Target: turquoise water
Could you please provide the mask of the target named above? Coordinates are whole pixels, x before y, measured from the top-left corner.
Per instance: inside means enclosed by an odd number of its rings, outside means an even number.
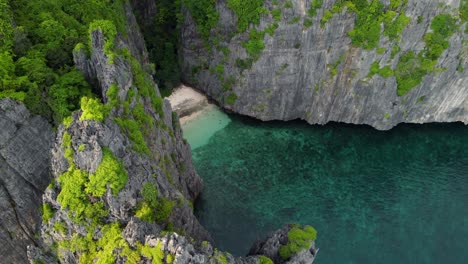
[[[209,140],[217,131],[221,130],[227,126],[231,121],[227,114],[221,111],[219,111],[217,107],[213,106],[203,112],[201,116],[187,123],[182,126],[184,132],[184,136],[190,144],[192,149],[194,149],[207,144]]]
[[[313,225],[318,231],[317,245],[321,249],[315,263],[468,263],[468,154],[468,127],[461,124],[439,125],[401,125],[389,132],[379,132],[369,127],[334,124],[323,126],[312,126],[297,122],[287,123],[263,123],[231,115],[231,123],[207,138],[207,143],[193,148],[194,161],[198,172],[205,181],[205,188],[196,206],[196,213],[202,223],[212,234],[218,247],[237,255],[245,255],[253,242],[288,222],[297,222]]]

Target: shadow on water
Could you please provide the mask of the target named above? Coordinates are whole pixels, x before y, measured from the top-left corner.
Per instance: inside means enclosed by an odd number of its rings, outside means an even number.
[[[430,124],[422,125],[402,124],[389,131],[378,131],[370,127],[332,123],[325,126],[312,126],[299,121],[285,122],[260,122],[250,118],[230,115],[231,122],[222,129],[213,134],[205,144],[193,150],[194,162],[198,172],[205,182],[205,189],[196,204],[196,214],[201,222],[212,234],[219,248],[237,255],[245,255],[253,242],[289,222],[297,222],[313,225],[318,231],[318,245],[321,251],[315,263],[464,263],[468,257],[468,251],[464,249],[468,242],[468,127],[462,124]]]

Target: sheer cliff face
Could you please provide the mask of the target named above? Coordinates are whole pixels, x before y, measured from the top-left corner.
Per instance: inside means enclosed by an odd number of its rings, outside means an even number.
[[[75,48],[74,57],[76,65],[101,94],[105,105],[94,99],[82,99],[81,111],[77,111],[58,128],[50,162],[53,179],[43,195],[44,209],[40,238],[35,246],[31,244],[27,249],[30,262],[63,263],[259,263],[260,256],[237,258],[213,248],[210,243],[211,237],[194,216],[193,203],[201,191],[203,184],[192,163],[190,147],[183,139],[177,115],[172,112],[170,104],[161,98],[158,89],[150,75],[145,70],[149,65],[143,39],[130,7],[126,5],[128,34],[109,35],[109,31],[98,29],[91,31],[89,55],[84,49]],[[280,246],[288,244],[288,232],[293,228],[299,232],[304,232],[297,226],[287,226],[252,251],[252,255],[265,255],[281,263],[287,262],[279,257]],[[306,240],[309,246],[297,249],[287,257],[293,262],[312,263],[316,251],[313,237]],[[107,42],[115,37],[115,49],[109,51]]]
[[[9,99],[2,99],[0,103],[0,223],[0,254],[2,263],[27,263],[26,246],[37,243],[37,236],[41,220],[40,216],[41,196],[43,191],[47,186],[51,178],[50,171],[50,150],[54,136],[51,125],[44,118],[30,114],[24,105]]]
[[[401,122],[412,123],[468,121],[468,51],[465,28],[466,21],[458,18],[460,1],[434,1],[430,0],[382,1],[383,6],[367,21],[356,11],[364,8],[336,1],[299,0],[295,1],[263,1],[266,11],[260,16],[259,24],[240,31],[237,17],[227,0],[221,0],[215,5],[220,21],[211,30],[208,38],[201,36],[196,17],[192,16],[189,7],[185,10],[185,18],[182,29],[182,45],[180,51],[184,80],[207,93],[226,108],[238,113],[266,120],[283,120],[302,119],[312,124],[324,124],[331,121],[359,124],[368,124],[378,129],[389,129]],[[446,14],[452,16],[455,24],[452,34],[439,34],[449,45],[441,44],[443,52],[434,52],[433,41],[427,39],[436,35],[438,21],[433,22],[437,16]],[[380,25],[377,39],[373,38],[374,31],[365,31],[373,25]],[[206,43],[217,43],[218,48],[206,49]],[[367,5],[365,11],[369,15],[373,10]],[[263,32],[264,36],[254,38],[257,32]],[[348,1],[357,5],[361,1]],[[252,42],[253,38],[260,41]],[[414,58],[409,58],[410,52]]]

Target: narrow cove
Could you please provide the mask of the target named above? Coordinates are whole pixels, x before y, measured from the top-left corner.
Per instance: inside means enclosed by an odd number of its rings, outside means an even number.
[[[211,113],[183,125],[185,136],[192,145],[193,159],[198,172],[205,182],[205,188],[196,206],[196,214],[201,222],[212,234],[218,247],[237,255],[245,255],[253,242],[286,223],[295,222],[313,225],[318,231],[317,245],[321,249],[315,263],[463,263],[468,257],[465,247],[468,243],[468,127],[461,124],[400,125],[390,131],[382,132],[366,126],[331,124],[324,126],[313,126],[300,122],[271,122],[265,123],[235,115]]]

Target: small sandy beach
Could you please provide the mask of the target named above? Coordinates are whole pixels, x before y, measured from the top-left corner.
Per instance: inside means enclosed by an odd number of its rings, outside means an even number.
[[[184,85],[181,85],[167,98],[171,104],[173,111],[177,112],[180,118],[181,126],[201,116],[204,112],[209,111],[217,107],[213,104],[210,104],[206,96],[192,88]]]

